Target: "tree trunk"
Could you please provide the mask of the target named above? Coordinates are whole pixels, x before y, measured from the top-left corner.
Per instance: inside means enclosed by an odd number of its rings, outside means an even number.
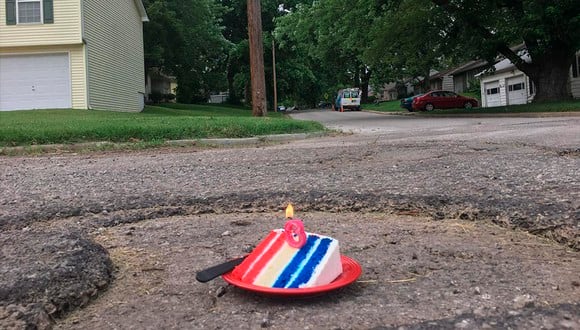
[[[250,66],[252,93],[252,112],[253,116],[266,116],[267,113],[266,100],[264,63],[263,53],[262,30],[261,9],[260,0],[247,0],[248,29],[249,37],[250,59]]]
[[[234,66],[231,62],[233,58],[230,57],[228,62],[226,75],[228,83],[228,98],[227,102],[231,104],[239,104],[240,102],[240,97],[239,97],[235,88],[234,81],[235,74],[234,70]]]
[[[369,83],[371,75],[371,71],[364,67],[362,68],[361,77],[362,75],[361,84],[361,103],[368,103],[369,91]]]
[[[425,74],[425,78],[423,80],[423,86],[421,87],[422,93],[425,93],[431,90],[430,81],[430,69],[427,69]]]
[[[568,85],[570,79],[569,72],[576,50],[573,46],[560,43],[553,44],[551,48],[547,50],[544,49],[536,51],[536,43],[532,41],[526,41],[526,46],[531,59],[531,63],[526,63],[521,57],[504,45],[499,47],[498,51],[512,62],[521,71],[527,75],[534,84],[537,92],[532,102],[554,101],[573,98]]]
[[[529,64],[522,65],[520,69],[527,75],[534,84],[536,94],[532,102],[554,101],[572,98],[569,87],[569,72],[575,51],[569,51],[555,50],[546,54],[542,57],[532,58],[533,62]]]

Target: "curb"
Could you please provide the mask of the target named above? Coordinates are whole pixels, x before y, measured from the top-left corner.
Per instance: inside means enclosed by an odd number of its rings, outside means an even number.
[[[320,137],[327,135],[325,132],[319,132],[315,133],[303,133],[289,134],[269,135],[246,138],[220,138],[206,139],[184,140],[173,140],[164,142],[166,145],[177,146],[189,146],[193,145],[214,146],[231,146],[250,145],[254,145],[272,142],[282,142],[306,139]]]
[[[258,145],[266,143],[284,142],[298,140],[321,137],[329,134],[326,132],[317,132],[313,133],[302,133],[290,134],[268,135],[246,138],[227,138],[168,140],[161,145],[168,146],[186,147],[191,146],[231,146]],[[75,151],[94,148],[93,149],[116,146],[121,148],[127,146],[135,145],[135,143],[129,142],[122,142],[118,143],[105,141],[98,141],[94,142],[89,142],[73,144],[59,144],[37,145],[9,147],[4,147],[0,148],[0,156],[15,154],[25,154],[39,152]]]

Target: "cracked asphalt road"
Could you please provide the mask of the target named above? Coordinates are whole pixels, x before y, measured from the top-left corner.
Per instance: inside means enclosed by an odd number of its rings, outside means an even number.
[[[368,113],[303,112],[291,115],[300,119],[315,119],[349,133],[279,144],[215,149],[188,147],[122,153],[68,154],[0,158],[0,233],[3,244],[0,274],[0,324],[4,328],[34,326],[56,328],[218,328],[222,327],[323,328],[455,327],[580,328],[579,256],[580,182],[580,117],[525,118],[521,117],[443,118],[380,115]],[[195,271],[248,250],[270,229],[278,225],[282,209],[291,201],[316,232],[337,235],[345,252],[357,259],[364,269],[359,282],[335,294],[305,302],[276,302],[226,285],[219,278],[208,285],[194,282]],[[100,265],[78,262],[84,258],[95,260],[95,253],[105,257]],[[23,295],[22,277],[37,278]]]

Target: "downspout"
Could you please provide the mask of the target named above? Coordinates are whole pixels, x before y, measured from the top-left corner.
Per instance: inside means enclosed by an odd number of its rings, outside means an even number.
[[[81,25],[81,39],[83,47],[84,57],[85,82],[85,94],[87,109],[90,110],[92,109],[90,103],[91,97],[90,99],[89,76],[89,72],[88,68],[89,64],[88,59],[88,50],[86,38],[85,33],[85,15],[84,4],[85,0],[80,0],[80,16],[79,14]]]

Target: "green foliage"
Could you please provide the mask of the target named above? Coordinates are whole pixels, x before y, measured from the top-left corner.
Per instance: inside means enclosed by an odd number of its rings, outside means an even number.
[[[149,106],[141,113],[126,113],[103,111],[77,110],[47,110],[0,112],[0,147],[44,144],[75,143],[97,141],[122,142],[150,142],[183,139],[214,138],[232,138],[249,137],[269,134],[298,133],[324,130],[320,124],[312,122],[294,120],[273,112],[268,117],[254,118],[248,109],[212,106],[170,104],[172,108]]]
[[[326,98],[325,95],[333,95],[340,87],[361,87],[365,92],[368,87],[371,71],[364,61],[363,52],[369,43],[368,26],[372,21],[373,10],[369,11],[371,1],[365,0],[350,1],[344,0],[329,0],[297,5],[290,13],[276,19],[275,38],[279,45],[279,53],[285,54],[283,65],[286,70],[281,69],[280,77],[285,81],[280,90],[294,98],[310,104]],[[305,90],[310,94],[306,95]]]
[[[514,53],[509,54],[509,47],[524,42],[533,60],[532,64],[518,63],[519,68],[530,76],[536,85],[539,97],[550,85],[564,85],[573,52],[580,48],[580,7],[577,0],[564,0],[555,2],[462,0],[458,1],[436,0],[329,0],[319,1],[291,0],[283,3],[284,11],[279,11],[280,1],[261,0],[265,68],[268,102],[273,102],[273,77],[272,37],[275,41],[278,97],[300,104],[314,105],[321,100],[331,99],[339,88],[355,86],[365,90],[369,82],[378,87],[388,83],[428,76],[430,69],[444,69],[468,60],[479,59],[495,60],[500,53],[517,62],[519,57]],[[248,101],[250,93],[249,54],[247,39],[246,0],[145,0],[151,21],[145,25],[146,58],[148,67],[157,65],[178,78],[177,101],[187,103],[204,101],[210,92],[228,90],[231,103],[238,104],[242,99]]]
[[[453,1],[433,0],[448,17],[447,22],[442,28],[446,38],[444,40],[448,56],[461,53],[472,58],[480,57],[492,61],[500,54],[511,60],[518,68],[529,76],[536,86],[536,95],[533,101],[554,100],[570,97],[566,84],[568,73],[574,54],[580,47],[580,7],[577,0],[567,0],[550,2],[529,0],[513,1],[493,1],[475,0]],[[524,44],[531,59],[530,63],[524,62],[510,47],[517,44]]]
[[[173,94],[165,94],[157,92],[153,92],[149,94],[149,98],[152,103],[154,104],[158,104],[164,102],[169,102],[175,100],[175,95]]]
[[[405,109],[400,107],[400,100],[391,100],[393,101],[389,101],[377,103],[362,104],[362,109],[371,110],[385,112],[409,112]]]
[[[176,76],[178,85],[177,90],[177,100],[184,103],[205,102],[212,90],[222,90],[227,88],[225,81],[225,69],[227,62],[227,57],[231,44],[223,37],[219,19],[226,9],[212,0],[144,0],[150,21],[144,25],[144,35],[146,67],[159,67],[165,72]]]
[[[430,70],[437,67],[441,58],[443,49],[441,28],[445,23],[445,15],[429,0],[403,0],[399,1],[391,1],[384,5],[371,30],[374,42],[366,49],[365,56],[369,63],[373,64],[380,81],[398,81],[418,77],[428,77]]]
[[[530,104],[515,105],[483,108],[463,109],[455,109],[435,110],[431,112],[421,112],[421,115],[426,115],[428,116],[433,115],[435,116],[439,114],[477,114],[481,113],[483,114],[487,113],[492,114],[515,113],[520,113],[567,112],[580,112],[580,101],[576,100],[570,100],[568,101],[539,102]],[[469,96],[466,92],[464,95]]]

